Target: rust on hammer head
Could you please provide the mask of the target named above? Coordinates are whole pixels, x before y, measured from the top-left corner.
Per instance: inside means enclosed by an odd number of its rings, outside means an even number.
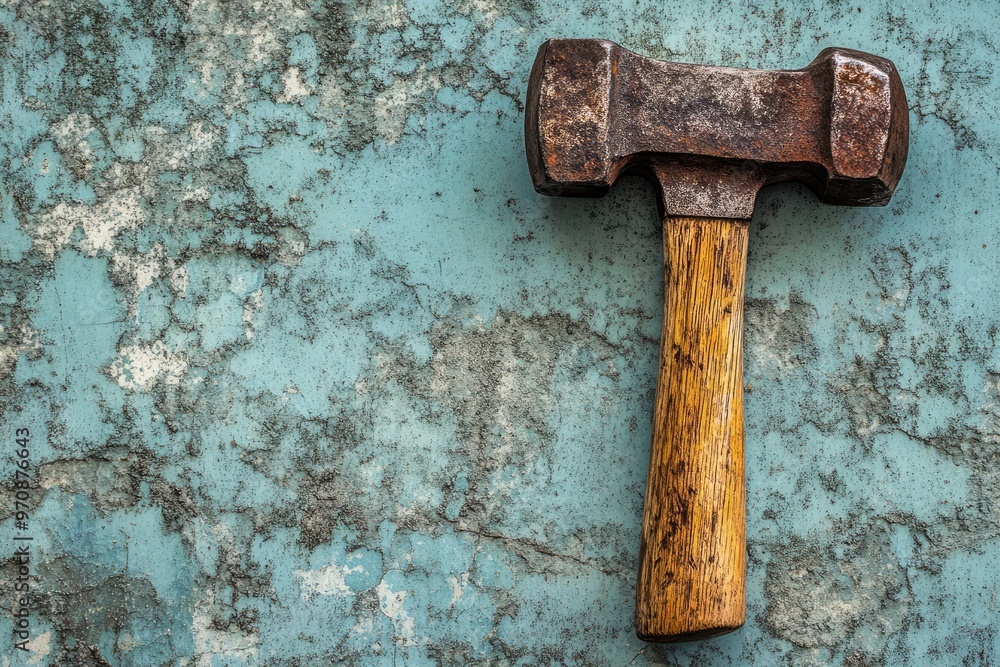
[[[903,171],[908,146],[908,110],[901,81],[893,64],[884,58],[846,49],[826,49],[802,70],[752,70],[665,62],[643,57],[608,41],[593,39],[552,39],[541,46],[529,80],[526,116],[526,146],[533,183],[539,192],[552,195],[602,196],[621,173],[632,168],[653,175],[660,184],[663,205],[668,214],[713,217],[750,218],[757,191],[763,184],[789,180],[805,181],[827,203],[871,206],[886,205]]]

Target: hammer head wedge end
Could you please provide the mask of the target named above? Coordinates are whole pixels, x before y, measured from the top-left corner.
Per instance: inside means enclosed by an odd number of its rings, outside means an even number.
[[[831,74],[832,85],[829,109],[830,127],[830,176],[822,195],[824,203],[860,205],[886,205],[902,175],[907,156],[909,123],[907,102],[901,80],[892,62],[880,57],[848,49],[830,48],[823,51],[810,67],[828,68]]]
[[[558,39],[545,42],[540,48],[530,75],[526,108],[526,147],[530,171],[536,190],[541,193],[556,196],[600,196],[606,193],[618,173],[612,173],[616,160],[609,143],[614,100],[615,74],[617,69],[619,46],[607,40],[589,39],[569,40]]]

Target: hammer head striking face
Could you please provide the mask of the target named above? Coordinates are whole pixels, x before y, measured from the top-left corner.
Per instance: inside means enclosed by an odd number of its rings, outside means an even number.
[[[907,155],[908,111],[900,78],[889,60],[846,49],[826,49],[804,70],[762,71],[668,63],[644,58],[605,40],[557,40],[542,45],[532,71],[526,108],[526,150],[535,189],[549,195],[600,196],[622,172],[633,169],[649,175],[659,186],[664,216],[665,298],[661,351],[636,594],[636,631],[640,638],[653,641],[679,641],[711,636],[738,628],[745,620],[745,516],[742,348],[744,279],[750,217],[761,185],[787,180],[804,181],[827,203],[874,206],[887,204],[902,174]]]
[[[749,219],[759,186],[790,179],[806,182],[826,203],[871,206],[886,205],[902,173],[907,154],[908,116],[904,89],[894,65],[886,59],[847,49],[826,49],[804,70],[766,71],[672,63],[645,58],[604,39],[553,39],[541,46],[529,79],[526,118],[527,155],[535,188],[545,195],[602,196],[621,173],[631,168],[658,171],[668,214]]]

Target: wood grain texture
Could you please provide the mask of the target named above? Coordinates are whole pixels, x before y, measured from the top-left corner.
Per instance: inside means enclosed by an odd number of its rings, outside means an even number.
[[[745,507],[742,366],[743,304],[748,231],[748,221],[713,218],[668,217],[664,220],[665,302],[659,373],[637,585],[636,633],[646,641],[681,641],[713,636],[739,628],[745,619]]]

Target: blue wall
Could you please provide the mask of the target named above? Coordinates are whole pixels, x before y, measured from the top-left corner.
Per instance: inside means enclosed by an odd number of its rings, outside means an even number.
[[[10,0],[0,4],[0,325],[0,419],[4,441],[3,540],[32,536],[29,652],[13,649],[10,614],[0,619],[0,650],[13,664],[154,665],[987,665],[1000,661],[997,562],[1000,555],[1000,349],[997,342],[998,25],[996,2],[792,3],[493,1],[425,2]],[[898,65],[912,105],[910,164],[892,204],[879,210],[823,206],[799,184],[775,186],[762,193],[752,225],[747,289],[748,623],[737,634],[675,647],[646,646],[632,635],[632,606],[662,306],[660,228],[650,185],[627,177],[603,200],[546,199],[533,193],[522,150],[523,96],[537,45],[549,36],[601,36],[654,57],[748,67],[804,67],[824,46],[841,45],[887,56]],[[30,518],[19,527],[13,513],[16,428],[30,429]],[[10,609],[19,564],[9,556],[0,569]]]

